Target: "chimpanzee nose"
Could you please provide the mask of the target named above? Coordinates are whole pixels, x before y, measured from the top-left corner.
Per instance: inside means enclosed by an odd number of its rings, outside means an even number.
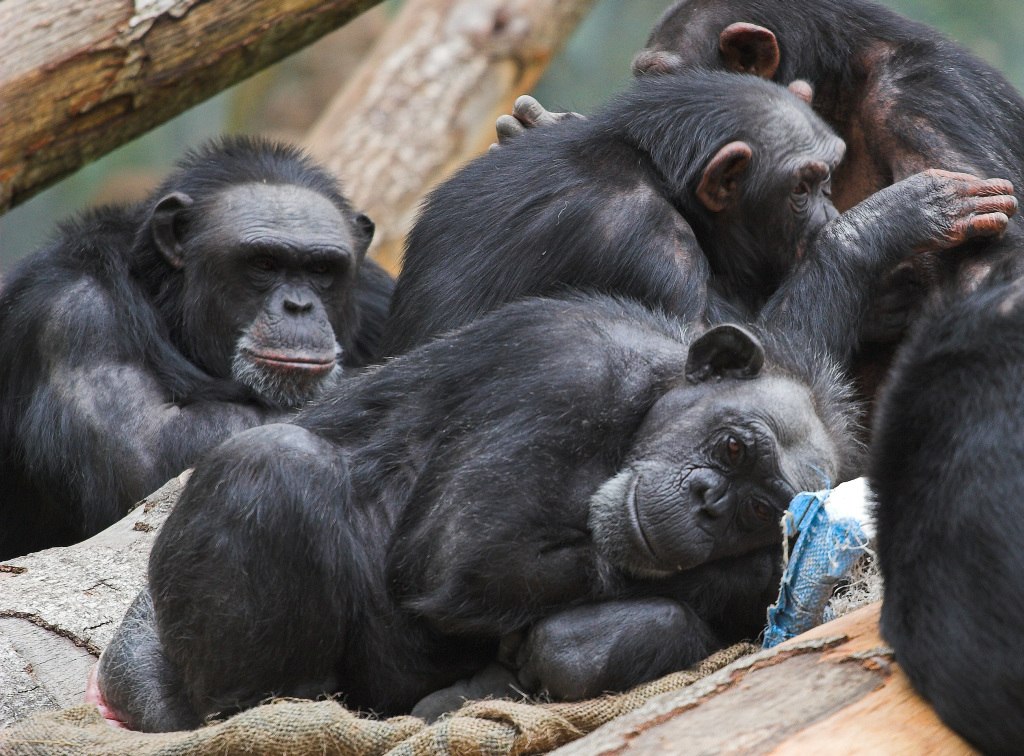
[[[729,511],[731,504],[731,498],[729,491],[728,481],[717,476],[711,477],[702,476],[691,483],[691,492],[696,501],[697,505],[703,513],[712,518],[721,517]]]
[[[310,312],[314,304],[314,298],[307,292],[298,287],[294,288],[290,288],[283,292],[282,307],[286,313],[296,315],[304,314]]]
[[[300,314],[308,312],[312,309],[312,302],[308,301],[297,301],[292,298],[286,298],[284,301],[284,307],[287,312],[293,314]]]

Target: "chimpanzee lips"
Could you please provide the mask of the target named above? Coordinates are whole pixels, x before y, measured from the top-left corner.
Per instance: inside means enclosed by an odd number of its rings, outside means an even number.
[[[253,363],[275,371],[287,371],[303,372],[313,374],[325,374],[334,369],[336,362],[335,353],[326,354],[288,353],[255,352],[249,351],[248,354]]]

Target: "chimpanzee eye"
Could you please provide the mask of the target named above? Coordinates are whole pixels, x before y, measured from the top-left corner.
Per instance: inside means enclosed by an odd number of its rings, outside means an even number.
[[[268,255],[260,255],[252,259],[251,263],[252,267],[259,271],[270,272],[275,269],[275,261]]]
[[[752,510],[754,514],[759,520],[767,522],[776,518],[776,513],[775,508],[764,502],[756,500],[752,502]]]
[[[799,196],[807,196],[810,192],[810,185],[806,181],[802,181],[794,188],[793,194]]]
[[[727,461],[732,465],[738,465],[744,458],[746,449],[742,441],[731,435],[727,437],[724,445]]]
[[[330,267],[327,262],[319,261],[311,264],[309,269],[312,274],[317,275],[324,275],[330,272]]]

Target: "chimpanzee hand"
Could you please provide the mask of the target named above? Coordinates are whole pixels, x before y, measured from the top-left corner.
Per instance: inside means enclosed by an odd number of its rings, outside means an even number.
[[[552,112],[547,110],[534,98],[528,95],[522,95],[515,101],[512,115],[501,115],[496,122],[496,129],[498,141],[497,145],[492,145],[492,149],[506,143],[526,130],[538,126],[545,126],[568,119],[584,117],[576,112]]]
[[[1004,179],[981,179],[970,174],[933,169],[912,176],[880,192],[877,197],[892,191],[901,193],[899,207],[923,214],[920,224],[916,222],[911,214],[907,219],[909,230],[917,229],[913,243],[914,250],[949,249],[977,237],[997,236],[1004,232],[1018,205],[1012,184]]]
[[[609,691],[621,691],[691,665],[721,647],[708,625],[688,606],[666,598],[650,598],[607,602],[571,608],[541,620],[530,629],[516,654],[519,681],[529,693],[545,692],[557,700],[582,700]]]

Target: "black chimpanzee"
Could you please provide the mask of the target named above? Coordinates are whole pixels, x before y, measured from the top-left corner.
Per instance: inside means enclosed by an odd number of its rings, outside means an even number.
[[[767,356],[757,338],[737,326],[720,325],[700,335],[640,305],[607,297],[581,296],[567,299],[527,299],[485,316],[462,329],[344,382],[298,415],[294,425],[270,425],[240,433],[203,458],[158,537],[149,564],[150,593],[142,593],[100,662],[99,685],[107,702],[133,729],[162,730],[196,727],[210,714],[250,707],[271,694],[309,697],[342,691],[349,706],[389,714],[407,712],[425,695],[474,674],[496,658],[500,639],[565,610],[592,612],[590,646],[610,655],[609,663],[578,669],[569,684],[556,681],[555,690],[621,688],[693,662],[722,644],[758,634],[779,580],[779,518],[794,492],[844,478],[851,473],[850,415],[841,383],[817,362],[781,347]],[[630,650],[601,647],[626,607],[636,640]],[[542,637],[519,653],[525,666],[547,669],[530,656],[560,653]]]
[[[676,71],[692,66],[717,67],[758,74],[784,84],[803,79],[813,88],[813,107],[845,140],[848,154],[833,176],[833,199],[842,211],[884,187],[929,167],[1006,178],[1017,186],[1024,185],[1024,100],[998,71],[926,25],[913,22],[870,0],[777,0],[681,0],[668,9],[650,35],[647,46],[633,61],[636,73]],[[894,342],[898,340],[927,292],[948,283],[970,291],[994,265],[1011,265],[1017,274],[1024,273],[1024,258],[1016,252],[1024,238],[1024,222],[1019,218],[1009,228],[1004,240],[965,247],[957,255],[917,256],[893,272],[871,308],[862,360],[885,368]]]
[[[430,195],[409,238],[382,346],[383,354],[396,354],[518,296],[581,288],[624,294],[688,319],[759,321],[770,329],[813,314],[828,317],[814,302],[834,295],[833,286],[861,291],[860,280],[874,281],[913,249],[905,240],[927,224],[922,217],[944,206],[928,199],[932,192],[948,192],[952,211],[968,202],[978,216],[938,246],[947,247],[977,233],[998,233],[1016,207],[1008,182],[979,182],[971,178],[921,174],[901,185],[901,197],[877,195],[855,209],[841,227],[862,236],[870,254],[848,255],[838,248],[853,241],[846,232],[821,233],[837,215],[830,199],[831,173],[843,156],[844,146],[801,99],[781,87],[755,77],[716,72],[688,72],[680,75],[644,77],[592,120],[568,120],[552,128],[534,129],[469,165]],[[836,329],[828,350],[843,362],[856,341],[860,304],[853,318],[813,326]]]
[[[1024,655],[1020,652],[1024,630],[1024,396],[1024,281],[1017,279],[926,310],[897,357],[890,384],[882,394],[872,447],[871,482],[878,499],[878,555],[885,582],[881,630],[916,688],[932,703],[943,720],[986,754],[1019,753],[1024,742]]]
[[[850,476],[855,447],[843,385],[827,358],[836,340],[831,322],[855,319],[871,280],[858,276],[842,287],[843,267],[880,254],[890,239],[864,220],[879,210],[870,204],[838,218],[823,233],[842,241],[829,265],[818,269],[823,296],[801,304],[788,328],[771,332],[768,356],[756,337],[737,325],[718,325],[698,334],[638,303],[593,295],[515,302],[341,384],[298,414],[294,424],[251,429],[223,443],[201,461],[153,547],[148,590],[141,593],[100,662],[99,687],[109,705],[133,727],[154,731],[196,726],[208,715],[250,707],[270,694],[312,696],[341,691],[350,706],[386,713],[409,711],[419,700],[464,678],[483,675],[503,639],[528,632],[514,658],[527,685],[571,698],[621,688],[686,665],[725,643],[758,634],[779,580],[779,516],[796,490],[820,488]],[[879,193],[898,210],[911,198],[899,243],[911,247],[962,234],[973,219],[972,202],[962,203],[933,178],[937,191],[921,195],[902,185]],[[438,702],[427,700],[422,711],[436,713]],[[624,615],[634,631],[622,638]]]
[[[335,381],[343,366],[361,365],[373,354],[387,310],[392,282],[383,270],[363,258],[373,232],[371,221],[351,208],[332,177],[293,148],[248,138],[228,138],[188,154],[150,199],[135,205],[100,208],[64,225],[50,246],[25,260],[5,280],[0,303],[0,558],[82,539],[122,517],[130,504],[191,464],[204,451],[236,431],[279,418]]]

